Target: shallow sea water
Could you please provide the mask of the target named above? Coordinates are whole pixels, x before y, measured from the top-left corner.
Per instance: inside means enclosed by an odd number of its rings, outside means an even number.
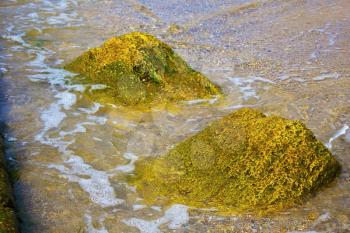
[[[346,0],[304,1],[238,0],[224,1],[210,0],[206,1],[110,0],[2,0],[0,4],[0,94],[1,118],[6,124],[7,158],[13,174],[14,189],[22,232],[87,232],[92,233],[173,232],[349,232],[350,226],[350,16],[350,2]],[[266,217],[240,216],[220,216],[213,210],[201,210],[178,204],[171,206],[146,206],[131,185],[126,185],[125,176],[133,172],[135,161],[141,157],[162,155],[180,141],[204,128],[209,122],[244,106],[257,108],[265,112],[303,121],[332,152],[342,165],[342,172],[335,182],[302,205]],[[71,81],[72,74],[60,68],[87,49],[99,45],[108,38],[132,31],[147,31],[168,43],[194,68],[204,73],[225,91],[224,99],[196,100],[158,107],[144,111],[93,101],[83,90],[104,89],[102,85],[77,85]]]

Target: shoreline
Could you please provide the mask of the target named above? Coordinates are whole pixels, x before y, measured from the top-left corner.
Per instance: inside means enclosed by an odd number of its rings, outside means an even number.
[[[0,136],[3,132],[5,172],[12,189],[18,232],[136,232],[149,230],[171,232],[174,225],[192,232],[220,231],[239,232],[267,232],[296,231],[335,232],[347,230],[350,216],[350,188],[350,129],[344,132],[346,125],[350,126],[350,64],[349,30],[350,26],[350,1],[287,1],[253,0],[257,7],[238,1],[211,1],[207,4],[196,1],[146,1],[140,2],[106,1],[79,1],[73,0],[51,1],[5,1],[0,1],[0,43],[2,50],[0,60]],[[342,165],[342,171],[336,181],[301,205],[266,217],[221,215],[211,209],[197,210],[185,207],[161,205],[157,206],[146,205],[124,178],[135,172],[135,160],[165,154],[182,140],[193,135],[213,121],[242,107],[253,107],[267,114],[302,121],[332,152]],[[80,86],[62,67],[89,48],[97,47],[110,37],[132,32],[139,31],[150,33],[171,46],[190,66],[206,75],[213,82],[221,87],[226,97],[205,102],[200,99],[173,104],[160,105],[152,109],[129,109],[111,104],[103,104],[104,98],[97,102],[91,95],[104,92],[101,85]],[[182,224],[175,219],[185,219],[187,223]],[[1,121],[6,123],[6,127],[1,127]],[[157,224],[166,220],[169,224]]]

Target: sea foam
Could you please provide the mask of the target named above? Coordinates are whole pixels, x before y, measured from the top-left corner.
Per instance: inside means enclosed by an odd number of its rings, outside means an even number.
[[[184,205],[179,204],[175,204],[165,211],[164,215],[161,217],[157,219],[148,221],[143,219],[135,218],[128,219],[123,221],[125,224],[138,228],[141,233],[159,233],[161,232],[159,228],[162,224],[167,224],[168,228],[172,230],[178,229],[188,223],[189,220],[188,207]]]

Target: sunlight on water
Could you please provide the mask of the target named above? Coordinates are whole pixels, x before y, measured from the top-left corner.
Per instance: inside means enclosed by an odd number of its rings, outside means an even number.
[[[82,229],[92,233],[135,232],[151,233],[163,232],[338,232],[349,228],[350,182],[350,142],[349,138],[350,112],[349,106],[350,96],[350,50],[348,29],[350,25],[349,4],[346,0],[302,3],[265,1],[179,1],[84,1],[80,0],[44,1],[7,1],[0,2],[0,43],[1,47],[0,62],[1,91],[6,100],[2,107],[8,127],[5,135],[8,146],[8,159],[19,174],[14,186],[23,232],[73,232]],[[177,143],[202,129],[211,121],[242,107],[258,108],[265,112],[303,121],[334,154],[341,163],[343,170],[336,182],[302,205],[269,217],[235,216],[220,216],[213,210],[196,209],[179,204],[168,206],[149,206],[126,181],[126,176],[133,173],[136,161],[140,158],[163,155]],[[74,75],[61,67],[89,48],[97,46],[110,37],[136,30],[149,32],[168,43],[192,66],[205,74],[222,88],[225,94],[225,98],[197,99],[143,111],[95,101],[83,91],[95,92],[109,87],[103,85],[76,84],[72,79]]]

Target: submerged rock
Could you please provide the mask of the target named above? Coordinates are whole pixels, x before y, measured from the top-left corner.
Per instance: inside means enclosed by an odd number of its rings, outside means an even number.
[[[219,88],[213,84],[204,76],[187,65],[185,61],[181,58],[167,45],[149,34],[136,32],[108,39],[101,47],[90,49],[65,67],[66,70],[81,74],[88,78],[89,82],[108,85],[108,89],[100,91],[109,96],[115,102],[126,105],[133,105],[145,103],[196,99],[205,98],[220,94]]]
[[[340,165],[325,146],[299,121],[290,120],[275,116],[266,116],[255,109],[241,109],[213,123],[197,134],[180,143],[167,154],[158,158],[147,159],[136,164],[135,175],[131,177],[130,181],[150,204],[159,201],[165,204],[180,203],[196,207],[215,208],[222,212],[233,213],[252,212],[263,214],[274,210],[292,206],[299,203],[322,186],[332,181],[340,169]]]

